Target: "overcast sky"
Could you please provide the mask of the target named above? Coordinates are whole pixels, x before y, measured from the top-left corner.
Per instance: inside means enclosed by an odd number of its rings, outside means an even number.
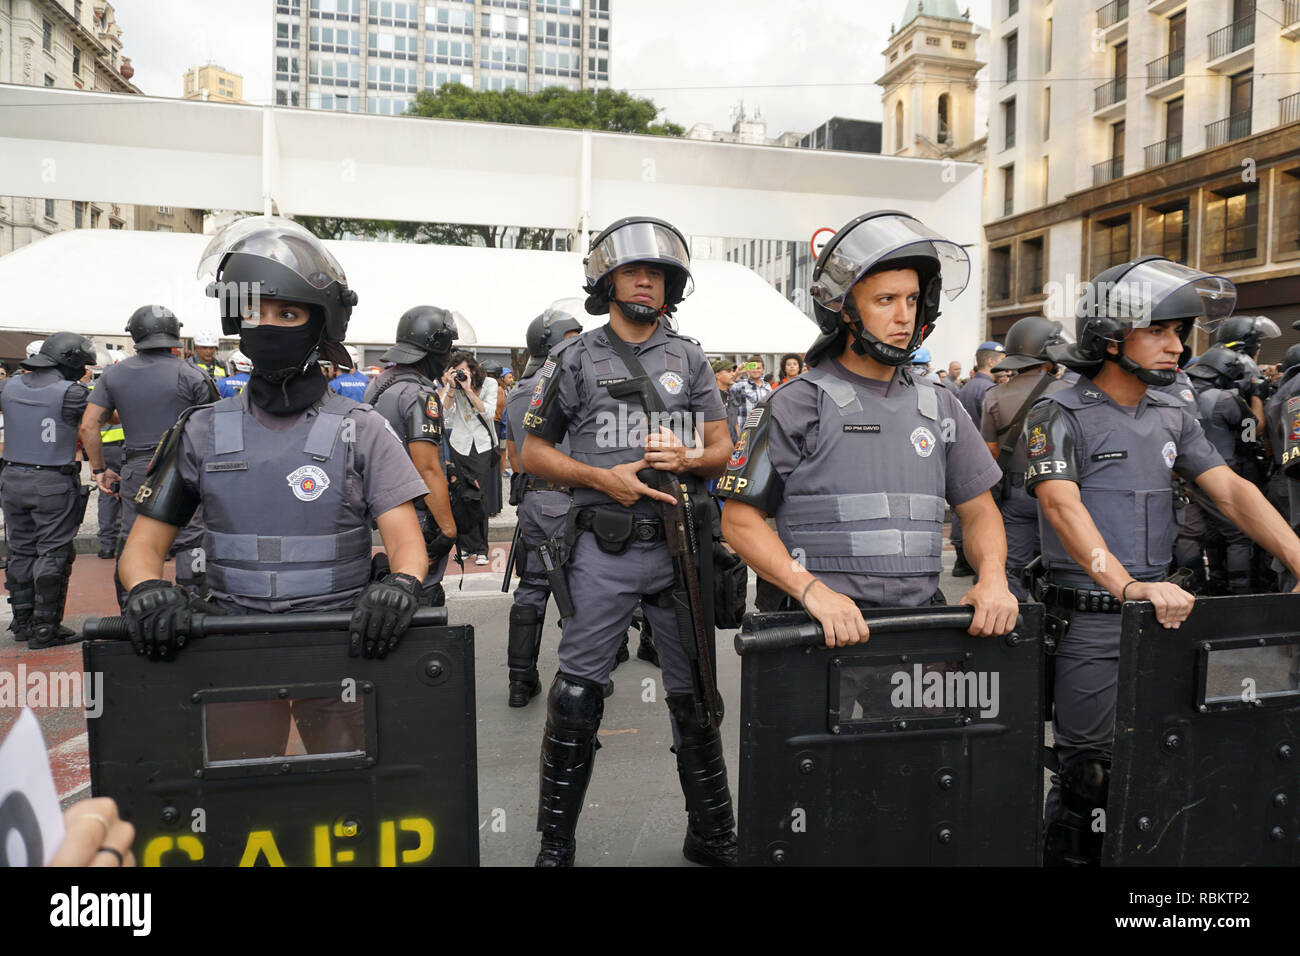
[[[760,110],[771,137],[787,131],[806,132],[833,115],[880,120],[880,89],[873,82],[883,71],[883,53],[891,22],[897,23],[907,0],[612,0],[611,83],[649,97],[665,110],[664,117],[688,127],[699,121],[727,129],[742,98],[747,111]],[[246,101],[260,103],[270,100],[274,7],[272,0],[114,0],[117,19],[123,30],[124,54],[132,58],[135,84],[147,94],[180,97],[184,72],[191,66],[211,61],[244,76]],[[977,24],[988,26],[991,0],[957,0]]]

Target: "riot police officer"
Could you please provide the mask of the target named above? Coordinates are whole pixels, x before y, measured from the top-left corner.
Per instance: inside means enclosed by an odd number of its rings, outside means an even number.
[[[437,386],[458,333],[454,317],[445,310],[430,306],[416,306],[399,317],[395,345],[383,354],[382,361],[395,363],[373,380],[364,394],[364,401],[382,414],[403,441],[413,463],[428,487],[428,494],[415,502],[430,568],[422,583],[423,603],[442,607],[446,600],[441,583],[456,534],[446,476],[442,466],[443,419]]]
[[[583,597],[565,623],[559,649],[559,670],[551,687],[541,757],[539,820],[542,842],[538,865],[572,865],[575,830],[592,768],[606,682],[636,606],[644,596],[660,657],[689,822],[682,853],[695,863],[724,864],[736,861],[734,820],[716,715],[698,716],[712,691],[685,655],[671,603],[695,586],[676,574],[664,540],[667,530],[653,502],[692,504],[691,512],[707,514],[712,502],[697,503],[702,480],[719,474],[730,446],[714,376],[698,343],[673,331],[665,320],[693,287],[686,240],[674,226],[645,216],[617,220],[595,238],[585,264],[588,313],[610,315],[609,324],[558,344],[539,372],[524,423],[523,466],[532,476],[574,489],[573,546],[568,562],[568,590]],[[649,429],[643,409],[613,395],[619,385],[647,381],[652,392],[641,392],[637,401],[661,407],[682,434],[665,427]],[[651,487],[637,475],[645,469],[672,472],[675,496]],[[568,435],[569,456],[554,446]],[[707,643],[710,634],[681,636]]]
[[[249,376],[252,370],[252,363],[245,354],[237,349],[230,354],[228,361],[232,369],[231,374],[217,381],[217,387],[220,397],[228,398],[240,393],[247,384]]]
[[[88,398],[88,390],[78,381],[96,358],[94,344],[82,335],[60,331],[42,342],[38,352],[21,362],[27,373],[0,380],[0,410],[5,420],[5,443],[0,481],[0,491],[10,548],[5,580],[14,617],[10,626],[17,641],[26,641],[32,650],[69,642],[75,633],[61,625],[75,553],[74,540],[85,510],[89,489],[80,485],[76,451],[78,430]]]
[[[989,492],[1001,474],[956,396],[899,368],[936,326],[942,293],[954,299],[968,283],[969,261],[966,252],[905,213],[882,211],[859,216],[842,227],[824,248],[814,268],[812,287],[821,334],[806,353],[810,371],[781,387],[747,422],[717,493],[725,499],[722,521],[725,538],[752,569],[800,603],[823,628],[828,647],[858,643],[870,636],[859,607],[918,607],[941,602],[938,592],[946,499],[967,524],[967,542],[981,574],[961,602],[976,607],[970,632],[977,635],[1006,634],[1014,625],[1018,607],[1005,582],[1006,545],[1000,516]],[[769,515],[776,519],[775,533],[765,522]]]
[[[536,666],[550,590],[550,584],[535,549],[545,541],[557,542],[562,538],[570,503],[570,488],[526,474],[518,450],[524,439],[524,420],[538,374],[555,345],[582,332],[582,325],[576,316],[583,303],[580,299],[557,300],[529,324],[525,334],[529,360],[517,385],[508,393],[503,417],[507,454],[512,469],[509,503],[515,506],[518,528],[513,565],[520,578],[510,611],[507,656],[509,672],[508,705],[521,708],[542,690]],[[571,454],[566,435],[556,447],[565,454]]]
[[[188,407],[213,402],[218,396],[215,383],[207,372],[176,357],[170,350],[180,347],[180,322],[170,310],[160,305],[144,305],[133,313],[126,326],[135,344],[137,354],[105,370],[93,391],[79,433],[101,495],[121,494],[122,509],[119,552],[136,521],[135,496],[144,481],[146,469],[160,439]],[[199,545],[202,534],[200,519],[190,522],[176,538],[173,552],[180,557],[176,564],[177,581],[200,597],[203,589],[203,564],[185,552]],[[120,474],[108,466],[103,455],[99,430],[116,411],[125,435]],[[125,591],[117,580],[119,604],[125,599]],[[119,490],[112,488],[120,480]]]
[[[227,376],[226,368],[217,361],[216,354],[219,344],[219,335],[211,329],[205,329],[198,332],[194,338],[194,346],[195,354],[187,359],[188,363],[208,375],[214,382]]]
[[[1034,592],[1053,618],[1070,622],[1056,646],[1054,723],[1058,781],[1048,798],[1046,860],[1055,864],[1084,864],[1098,860],[1102,834],[1093,831],[1094,810],[1106,807],[1116,696],[1122,602],[1151,601],[1161,626],[1176,628],[1191,612],[1194,596],[1166,578],[1174,531],[1170,470],[1195,483],[1239,526],[1294,571],[1300,567],[1300,542],[1257,490],[1226,467],[1197,422],[1166,395],[1148,387],[1171,385],[1192,323],[1214,324],[1231,312],[1236,292],[1230,281],[1150,255],[1106,270],[1087,285],[1076,312],[1076,344],[1052,349],[1052,356],[1083,373],[1076,385],[1038,401],[1025,424],[1028,458],[1026,489],[1038,502],[1046,578],[1035,582]]]
[[[1284,517],[1288,517],[1294,528],[1300,521],[1291,517],[1288,482],[1281,468],[1285,441],[1283,430],[1283,411],[1286,401],[1300,390],[1300,344],[1289,347],[1278,367],[1279,376],[1274,393],[1267,402],[1265,408],[1267,437],[1273,462],[1273,473],[1270,480],[1268,495],[1269,499]]]
[[[1009,589],[1021,601],[1030,599],[1020,579],[1023,570],[1039,553],[1038,517],[1036,504],[1024,490],[1026,452],[1022,426],[1031,406],[1042,396],[1070,387],[1054,376],[1055,365],[1046,351],[1049,346],[1063,344],[1061,324],[1041,316],[1029,316],[1016,321],[1008,331],[1005,342],[1006,358],[992,368],[996,372],[1016,372],[1015,378],[986,390],[980,421],[980,432],[1003,473],[999,504],[1007,540],[1006,572]]]
[[[1005,350],[1003,345],[995,341],[986,341],[977,348],[975,366],[968,380],[958,391],[958,399],[978,429],[981,425],[981,419],[984,396],[996,383],[991,371]],[[951,527],[950,540],[956,553],[956,559],[952,572],[954,577],[972,576],[976,572],[965,555],[964,538],[960,516],[954,514]]]
[[[105,560],[114,560],[117,555],[122,511],[120,495],[99,493],[97,506],[99,558]],[[123,466],[123,448],[125,441],[125,434],[120,422],[111,419],[99,430],[103,457],[107,469],[120,473]],[[93,391],[94,383],[88,387]]]
[[[1240,394],[1242,385],[1249,387],[1251,372],[1244,355],[1220,344],[1205,352],[1188,372],[1196,392],[1199,420],[1211,444],[1233,471],[1242,475],[1248,447],[1253,445],[1257,422]],[[1193,489],[1191,507],[1198,507],[1203,511],[1205,531],[1203,541],[1208,567],[1206,594],[1252,594],[1252,544],[1243,532],[1198,492]],[[1253,437],[1248,443],[1244,436],[1248,433]]]
[[[350,636],[350,653],[384,657],[409,626],[428,565],[413,502],[430,491],[380,413],[329,391],[316,360],[337,357],[356,298],[335,258],[301,225],[279,217],[261,216],[236,221],[213,238],[200,263],[199,276],[214,275],[206,291],[219,299],[224,334],[240,336],[240,348],[254,364],[248,386],[237,396],[193,410],[167,431],[135,502],[139,514],[118,566],[123,585],[130,589],[123,616],[138,653],[169,660],[185,643],[189,604],[186,592],[161,579],[162,564],[174,537],[200,504],[204,510],[204,548],[213,607],[226,613],[332,610],[355,606]],[[371,581],[371,520],[383,538],[392,573]]]

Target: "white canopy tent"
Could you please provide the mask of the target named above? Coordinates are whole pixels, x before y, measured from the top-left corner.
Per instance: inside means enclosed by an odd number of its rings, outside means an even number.
[[[123,337],[127,319],[140,305],[155,304],[169,307],[181,318],[186,338],[205,328],[220,329],[216,300],[205,296],[206,281],[194,273],[209,236],[77,229],[57,234],[0,258],[0,288],[5,290],[5,314],[0,326],[23,342],[59,331],[77,331],[100,340]],[[391,344],[398,317],[412,305],[432,304],[457,312],[469,323],[463,339],[487,348],[522,347],[526,324],[555,299],[582,295],[582,257],[572,253],[356,241],[327,242],[360,299],[349,325],[348,342],[361,346]],[[735,263],[701,260],[692,264],[697,288],[677,312],[681,332],[698,339],[709,353],[802,353],[817,332],[805,315],[750,270]],[[604,322],[603,317],[581,317],[590,326]]]

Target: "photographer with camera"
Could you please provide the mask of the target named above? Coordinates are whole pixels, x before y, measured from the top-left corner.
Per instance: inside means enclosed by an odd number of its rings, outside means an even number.
[[[462,478],[476,490],[463,492],[467,497],[475,495],[480,502],[494,466],[499,462],[500,449],[492,424],[498,399],[498,386],[496,380],[489,377],[473,355],[464,351],[456,351],[450,356],[448,371],[443,375],[444,388],[440,398],[451,430],[449,438],[452,458]],[[481,518],[476,527],[459,528],[458,542],[464,553],[476,555],[476,565],[488,565],[486,510],[480,510]]]

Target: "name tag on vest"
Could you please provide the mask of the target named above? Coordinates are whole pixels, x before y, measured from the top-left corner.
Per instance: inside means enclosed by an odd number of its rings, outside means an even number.
[[[1095,454],[1091,456],[1091,461],[1095,462],[1099,462],[1111,460],[1126,459],[1128,454],[1125,449],[1120,451],[1104,452]]]
[[[597,385],[600,387],[607,387],[628,381],[628,377],[613,377],[609,378],[597,379]]]
[[[229,461],[225,462],[217,462],[205,463],[205,472],[245,471],[249,469],[247,462],[241,461]]]
[[[845,423],[842,430],[847,433],[869,433],[873,434],[881,432],[881,424],[869,424]]]

